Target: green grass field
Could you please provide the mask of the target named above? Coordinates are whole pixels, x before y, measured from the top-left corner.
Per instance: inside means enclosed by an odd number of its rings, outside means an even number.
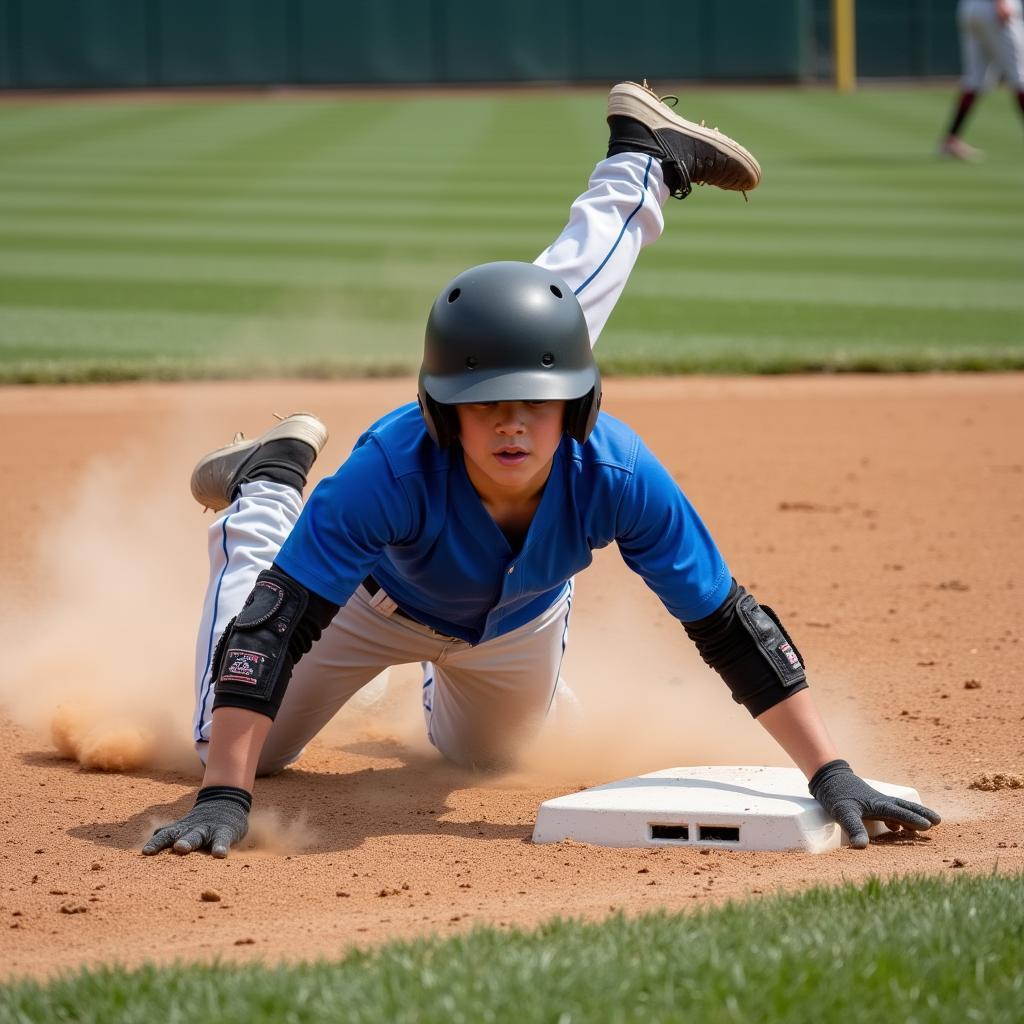
[[[246,99],[170,98],[3,103],[0,115],[0,381],[395,372],[416,367],[428,304],[445,281],[469,264],[500,258],[531,259],[555,237],[605,143],[604,96],[599,91],[435,96],[285,95]],[[852,96],[790,89],[684,90],[680,110],[735,135],[760,157],[765,181],[749,201],[708,188],[669,208],[666,236],[646,254],[597,351],[607,371],[631,372],[1024,367],[1024,192],[1021,188],[1022,134],[1006,93],[988,96],[970,126],[969,138],[990,152],[980,167],[942,163],[931,154],[951,103],[950,89],[867,88]]]
[[[0,988],[0,1021],[21,1024],[62,1021],[102,1024],[150,1024],[154,1021],[231,1024],[368,1022],[421,1024],[651,1022],[834,1024],[966,1024],[1020,1024],[1024,993],[1024,877],[967,877],[952,882],[931,877],[812,890],[794,897],[774,897],[690,915],[654,914],[630,920],[618,916],[599,926],[558,920],[530,933],[477,930],[464,937],[395,944],[371,953],[352,952],[341,962],[275,968],[217,966],[80,973],[44,986],[21,982]]]

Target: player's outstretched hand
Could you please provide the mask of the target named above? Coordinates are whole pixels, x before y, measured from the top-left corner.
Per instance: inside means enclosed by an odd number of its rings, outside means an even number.
[[[248,816],[253,798],[249,792],[241,788],[226,786],[211,786],[200,789],[193,810],[179,820],[156,830],[142,850],[143,855],[152,855],[170,847],[177,853],[186,854],[209,847],[214,857],[225,858],[230,849],[244,838],[248,830]]]
[[[845,760],[836,759],[819,768],[809,782],[809,789],[813,797],[847,833],[851,848],[866,848],[870,840],[863,820],[882,820],[892,830],[925,830],[941,821],[940,815],[928,808],[914,802],[886,795],[873,788],[855,774]]]

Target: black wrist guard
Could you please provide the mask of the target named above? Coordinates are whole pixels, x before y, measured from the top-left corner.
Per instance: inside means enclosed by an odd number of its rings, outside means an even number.
[[[705,663],[717,671],[729,687],[736,702],[742,703],[754,717],[807,686],[805,670],[799,652],[771,608],[759,605],[755,598],[734,582],[726,600],[716,612],[702,620],[683,624],[688,636],[694,641]]]
[[[199,789],[195,802],[195,806],[211,800],[228,800],[241,806],[247,814],[251,811],[252,803],[252,794],[243,788],[230,786],[209,786]]]
[[[296,580],[275,567],[260,572],[253,589],[239,614],[229,622],[216,647],[211,670],[215,685],[214,710],[226,706],[238,707],[259,712],[273,719],[279,708],[294,665],[319,637],[338,611],[338,606],[310,592]]]

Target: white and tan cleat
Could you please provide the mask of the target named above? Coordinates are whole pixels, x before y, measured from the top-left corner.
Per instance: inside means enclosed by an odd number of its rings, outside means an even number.
[[[614,86],[609,93],[607,117],[627,117],[642,124],[656,140],[662,151],[662,164],[666,171],[666,181],[674,196],[685,199],[694,184],[703,184],[745,193],[756,188],[761,181],[762,173],[759,163],[747,149],[715,128],[689,121],[677,114],[664,101],[677,99],[673,96],[660,97],[645,82],[623,82]]]
[[[297,474],[302,480],[328,440],[328,428],[312,413],[299,412],[278,418],[279,422],[255,439],[245,440],[243,433],[237,433],[232,442],[205,455],[196,465],[191,476],[190,486],[192,495],[204,508],[220,511],[232,503],[235,490],[257,470],[275,466]],[[259,455],[268,443],[283,440],[299,441],[313,450],[311,457],[300,459],[267,451],[262,459]]]

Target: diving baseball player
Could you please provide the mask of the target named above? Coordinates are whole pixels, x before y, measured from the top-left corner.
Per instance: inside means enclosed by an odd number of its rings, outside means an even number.
[[[614,543],[692,638],[704,659],[808,776],[811,792],[860,847],[869,842],[863,819],[883,819],[896,828],[926,829],[940,817],[925,807],[881,795],[861,780],[839,756],[811,700],[800,654],[773,612],[736,583],[703,522],[670,475],[630,427],[601,412],[601,379],[591,352],[643,246],[655,241],[663,229],[662,207],[670,195],[685,199],[695,183],[749,191],[760,183],[761,168],[748,151],[721,133],[679,118],[646,86],[623,82],[610,90],[610,145],[559,237],[533,264],[506,262],[471,267],[442,289],[428,317],[417,402],[400,407],[370,426],[334,475],[320,482],[303,507],[301,487],[328,434],[319,420],[306,412],[289,416],[255,441],[237,441],[201,459],[191,481],[197,500],[221,512],[210,530],[211,576],[198,641],[195,741],[206,772],[193,809],[180,820],[156,831],[142,852],[210,850],[220,858],[245,836],[255,778],[284,769],[358,689],[393,664],[423,663],[423,702],[429,739],[444,756],[460,764],[485,768],[508,764],[560,697],[559,671],[568,633],[575,575],[590,565],[593,550]]]
[[[1024,116],[1024,21],[1021,0],[960,0],[957,11],[962,57],[962,84],[955,112],[946,136],[939,144],[939,155],[966,161],[976,161],[983,158],[983,153],[965,142],[960,136],[965,121],[979,95],[992,85],[994,78],[1001,77],[1015,93],[1018,107]]]

